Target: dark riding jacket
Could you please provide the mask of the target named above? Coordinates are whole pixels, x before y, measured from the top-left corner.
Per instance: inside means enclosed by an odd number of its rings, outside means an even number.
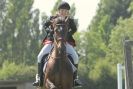
[[[74,19],[70,18],[68,18],[68,22],[69,20],[68,24],[68,28],[69,30],[67,38],[68,36],[67,41],[67,42],[74,46],[75,46],[75,41],[73,37],[73,35],[77,30],[76,23],[75,25]],[[45,29],[47,33],[47,34],[44,40],[42,41],[45,42],[46,40],[53,41],[53,33],[54,33],[52,29],[51,31],[52,27],[51,23],[52,25],[51,20],[57,18],[57,16],[52,16],[47,20],[46,21],[43,26]]]

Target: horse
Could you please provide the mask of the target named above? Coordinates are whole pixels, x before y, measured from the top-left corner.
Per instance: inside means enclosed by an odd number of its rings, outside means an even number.
[[[54,29],[54,37],[53,48],[47,60],[47,62],[44,74],[45,75],[44,78],[44,83],[45,89],[73,89],[73,72],[72,63],[71,65],[70,61],[67,56],[66,52],[66,48],[65,44],[67,39],[68,31],[68,18],[67,18],[63,20],[60,18],[58,18],[57,22],[53,25]]]

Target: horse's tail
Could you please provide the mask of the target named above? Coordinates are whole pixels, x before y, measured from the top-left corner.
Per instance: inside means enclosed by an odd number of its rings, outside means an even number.
[[[48,79],[47,78],[46,83],[49,88],[50,89],[59,89],[53,84],[55,83],[53,83]]]

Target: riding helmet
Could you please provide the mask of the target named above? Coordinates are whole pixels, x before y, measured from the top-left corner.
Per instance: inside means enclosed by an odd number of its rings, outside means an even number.
[[[58,9],[58,10],[61,9],[65,9],[70,10],[70,6],[67,2],[63,1],[59,4]]]

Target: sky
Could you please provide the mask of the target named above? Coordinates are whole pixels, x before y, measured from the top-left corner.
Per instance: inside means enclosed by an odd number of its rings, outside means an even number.
[[[94,15],[95,17],[96,11],[98,8],[98,3],[101,1],[99,0],[62,0],[68,2],[71,6],[74,2],[76,9],[76,13],[74,18],[77,19],[78,19],[79,26],[78,31],[85,31],[89,25],[93,17]],[[34,0],[33,8],[38,8],[42,14],[42,12],[43,12],[47,13],[45,14],[49,16],[51,15],[51,11],[53,8],[57,0]]]

